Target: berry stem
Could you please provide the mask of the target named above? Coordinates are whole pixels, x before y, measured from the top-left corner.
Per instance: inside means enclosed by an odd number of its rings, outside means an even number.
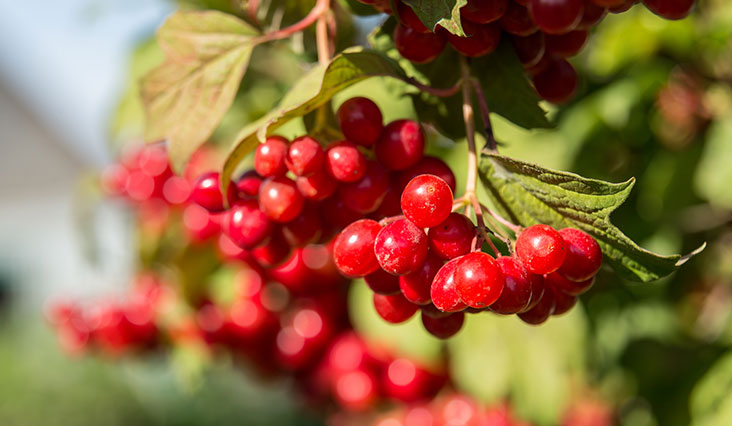
[[[382,227],[392,222],[407,218],[403,215],[398,215],[394,216],[388,217],[382,219],[378,222]]]
[[[324,65],[330,61],[331,55],[330,41],[329,37],[328,20],[330,5],[330,0],[323,0],[325,10],[318,16],[316,23],[316,39],[318,58],[319,64]]]
[[[466,198],[474,197],[476,189],[477,175],[477,153],[475,141],[475,132],[474,113],[472,105],[471,94],[469,83],[471,80],[470,70],[466,58],[460,55],[460,62],[462,78],[462,90],[463,104],[462,108],[466,131],[466,136],[468,144],[468,152],[467,179],[465,193]]]
[[[450,97],[456,94],[460,91],[463,86],[462,79],[458,80],[452,87],[446,88],[437,88],[430,86],[426,85],[411,77],[403,78],[401,80],[418,88],[420,91],[428,93],[434,96],[443,98]]]
[[[247,13],[249,17],[254,24],[259,25],[258,16],[257,18],[257,13],[259,6],[259,0],[250,0],[247,4]]]
[[[258,41],[263,42],[278,40],[286,38],[298,32],[302,31],[315,23],[318,19],[329,11],[330,7],[330,0],[317,0],[317,2],[308,14],[301,20],[288,27],[263,35]]]
[[[480,202],[479,206],[483,211],[487,213],[497,221],[504,226],[509,229],[516,234],[520,233],[523,228],[520,226],[512,223],[491,209],[481,203]]]
[[[497,142],[495,138],[490,117],[490,110],[487,104],[485,96],[478,80],[476,79],[472,79],[472,85],[478,99],[479,108],[481,112],[481,116],[484,124],[484,128],[483,132],[487,142],[488,148],[491,152],[497,153]]]

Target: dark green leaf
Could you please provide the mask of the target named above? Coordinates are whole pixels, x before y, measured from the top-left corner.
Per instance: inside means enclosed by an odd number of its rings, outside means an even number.
[[[461,24],[460,15],[460,10],[467,2],[467,0],[403,0],[403,2],[412,8],[423,23],[429,28],[433,30],[439,25],[443,27],[452,33],[461,36],[465,35]]]
[[[634,179],[617,184],[582,177],[572,173],[556,171],[496,154],[484,152],[480,161],[480,176],[486,190],[499,212],[514,223],[526,226],[542,223],[558,228],[575,227],[592,235],[602,248],[605,259],[620,275],[628,279],[645,282],[658,279],[671,273],[689,258],[678,255],[663,256],[641,248],[610,222],[610,214],[626,200],[634,184]]]

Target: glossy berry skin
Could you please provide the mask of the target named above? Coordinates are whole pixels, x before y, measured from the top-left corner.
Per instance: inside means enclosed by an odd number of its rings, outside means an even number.
[[[412,8],[406,4],[401,1],[397,0],[397,13],[400,23],[405,26],[417,32],[422,33],[429,33],[431,32],[420,20]]]
[[[457,312],[449,314],[447,316],[440,318],[434,318],[428,315],[423,311],[421,315],[421,319],[424,327],[430,334],[440,339],[446,339],[455,335],[462,328],[464,321],[464,312]]]
[[[584,0],[530,0],[528,4],[528,8],[530,15],[538,27],[544,32],[548,34],[561,34],[570,31],[576,27],[581,20],[584,9]]]
[[[544,276],[535,274],[528,272],[531,278],[530,280],[531,288],[531,298],[527,306],[522,312],[528,311],[534,308],[538,304],[542,297],[548,286],[545,282]]]
[[[220,212],[225,210],[223,198],[220,189],[220,177],[218,173],[214,172],[211,172],[200,175],[194,184],[189,198],[194,202],[210,212],[215,213]],[[229,185],[227,195],[229,204],[233,204],[236,200],[236,189],[234,185]]]
[[[467,37],[462,37],[449,33],[447,35],[448,41],[456,51],[465,56],[470,57],[480,57],[488,54],[492,52],[498,47],[501,37],[501,27],[497,24],[476,24],[466,20],[463,24],[463,28]]]
[[[288,169],[297,176],[308,176],[321,170],[325,159],[325,153],[318,141],[308,136],[303,136],[296,139],[290,144],[285,160]]]
[[[406,299],[415,304],[420,305],[425,305],[430,303],[431,299],[430,290],[431,292],[431,286],[435,276],[444,263],[442,259],[435,255],[430,253],[420,269],[412,273],[398,277],[399,288]]]
[[[506,11],[510,0],[468,0],[467,4],[460,9],[461,17],[471,22],[481,24],[487,24],[496,21],[502,17]]]
[[[238,198],[242,199],[254,197],[257,197],[259,192],[259,188],[263,179],[257,174],[255,170],[249,170],[244,173],[241,176],[236,182],[236,189],[238,192]]]
[[[554,313],[556,301],[555,302],[554,291],[550,286],[544,292],[538,303],[531,309],[525,312],[517,314],[519,318],[526,323],[533,325],[537,325],[544,322]]]
[[[374,102],[367,98],[363,97],[354,97],[344,102],[339,108],[337,112],[340,127],[346,139],[359,145],[368,147],[376,143],[380,136],[383,126],[383,119],[382,114],[379,108]]]
[[[380,268],[375,271],[365,276],[364,280],[367,285],[374,293],[387,295],[399,293],[400,291],[400,277],[398,277],[388,273]]]
[[[381,381],[383,392],[388,397],[400,401],[410,403],[418,400],[432,397],[445,383],[446,377],[438,375],[426,370],[411,360],[404,358],[397,358],[388,363],[385,367]]]
[[[396,186],[401,192],[414,177],[425,174],[429,174],[437,176],[447,183],[454,194],[456,190],[456,182],[455,175],[447,164],[439,158],[431,156],[424,156],[414,165],[403,171],[398,174]]]
[[[338,186],[338,182],[334,178],[324,171],[320,171],[308,176],[301,176],[296,179],[296,186],[304,198],[315,201],[322,201],[334,194]]]
[[[537,274],[547,274],[555,271],[560,268],[566,257],[566,244],[560,234],[550,226],[542,224],[539,224],[528,227],[519,234],[515,244],[516,254],[526,269],[531,272]]]
[[[250,249],[264,242],[268,239],[273,228],[272,224],[268,218],[260,209],[256,201],[250,200],[236,205],[225,214],[223,225],[223,231],[231,240],[239,246],[246,249]]]
[[[291,179],[281,176],[282,177],[269,178],[262,183],[260,187],[259,196],[260,209],[272,220],[276,222],[283,223],[289,222],[299,215],[304,206],[304,199]]]
[[[362,178],[356,182],[342,184],[339,189],[339,196],[348,208],[356,212],[363,214],[368,214],[373,212],[378,209],[381,203],[390,187],[389,172],[376,161],[368,161],[366,170]]]
[[[558,272],[568,279],[575,281],[585,281],[593,277],[600,269],[602,262],[602,250],[598,244],[592,236],[578,229],[572,228],[565,228],[558,231],[566,243],[567,251],[566,257]]]
[[[254,165],[255,169],[260,176],[265,177],[271,177],[284,175],[287,171],[285,160],[288,150],[288,140],[279,136],[271,136],[263,143],[258,146],[255,152]]]
[[[541,97],[548,101],[556,104],[560,104],[568,101],[573,97],[578,85],[578,78],[577,73],[570,63],[563,59],[556,59],[549,62],[545,68],[533,77],[532,81],[537,92]]]
[[[579,53],[586,43],[588,36],[588,32],[584,30],[575,30],[564,34],[556,35],[548,35],[546,38],[546,51],[553,55],[566,58],[574,56]]]
[[[545,282],[561,292],[568,295],[574,296],[578,296],[588,291],[594,283],[594,276],[584,281],[578,282],[570,280],[560,274],[560,271],[545,275]]]
[[[452,259],[469,253],[472,247],[473,240],[477,234],[477,230],[470,219],[464,215],[456,212],[449,214],[447,218],[438,225],[430,228],[428,233],[428,237],[430,248],[435,254],[446,260]]]
[[[538,31],[538,28],[530,16],[528,11],[525,7],[513,2],[510,2],[507,11],[501,19],[500,24],[504,31],[510,34],[520,36],[528,36]]]
[[[455,284],[455,271],[461,258],[457,258],[449,261],[439,270],[434,279],[431,286],[431,297],[433,305],[439,310],[443,312],[458,312],[464,310],[467,306],[461,299],[457,292]]]
[[[380,138],[375,147],[375,153],[378,160],[387,168],[393,170],[404,170],[418,163],[422,157],[425,145],[424,133],[420,124],[412,120],[401,119],[389,123],[384,129]]]
[[[265,268],[271,268],[285,261],[291,253],[291,247],[284,236],[281,230],[278,229],[273,231],[270,238],[266,243],[251,250],[251,256],[259,265]]]
[[[286,240],[293,246],[300,247],[316,242],[322,233],[323,224],[318,209],[312,205],[306,205],[302,210],[300,214],[292,220],[282,226],[282,230]]]
[[[421,175],[412,179],[407,185],[402,193],[400,205],[404,215],[416,225],[421,228],[427,228],[439,225],[450,215],[453,202],[453,195],[451,190],[446,182],[438,177],[433,175]]]
[[[576,296],[569,295],[564,293],[553,287],[551,287],[548,290],[552,291],[554,296],[555,304],[555,308],[551,315],[558,316],[563,314],[567,312],[573,308],[576,304],[577,300]]]
[[[385,321],[396,324],[404,322],[411,318],[418,309],[418,306],[410,302],[400,293],[398,293],[391,295],[373,294],[373,301],[376,311]]]
[[[515,258],[504,256],[496,258],[496,262],[502,271],[505,281],[503,290],[500,297],[490,307],[491,311],[505,315],[515,314],[524,311],[530,303],[532,295],[532,279],[541,279],[539,275],[531,274]]]
[[[517,36],[513,36],[511,39],[512,44],[519,60],[525,68],[530,68],[538,64],[544,55],[545,53],[545,37],[543,33],[539,32],[535,32],[535,33],[525,37]]]
[[[619,5],[615,6],[609,7],[609,12],[615,14],[623,13],[629,10],[638,3],[638,0],[623,0]]]
[[[384,226],[378,234],[374,243],[374,252],[382,269],[394,275],[405,275],[416,271],[421,267],[427,256],[428,248],[427,236],[422,230],[407,219],[399,219]]]
[[[347,227],[350,224],[362,218],[362,214],[353,211],[346,207],[341,198],[336,196],[333,196],[323,201],[321,205],[321,212],[324,217],[326,222],[334,227],[339,229]]]
[[[374,243],[377,236],[381,230],[381,226],[375,221],[367,219],[363,219],[352,223],[345,228],[337,237],[334,244],[333,255],[336,266],[340,272],[349,277],[363,277],[374,272],[380,267],[374,252]]]
[[[580,22],[575,29],[580,30],[588,30],[596,25],[604,18],[607,13],[607,9],[604,7],[596,4],[591,0],[586,0],[583,14],[582,18]]]
[[[366,171],[367,163],[366,159],[358,149],[356,144],[348,141],[342,141],[331,144],[326,151],[326,156],[325,169],[329,175],[341,182],[355,182],[361,179]]]
[[[685,18],[690,12],[694,5],[695,0],[643,0],[643,4],[653,13],[665,19],[672,20],[677,20]]]
[[[441,54],[446,44],[446,39],[439,34],[431,33],[422,33],[401,24],[395,28],[393,36],[395,46],[402,56],[412,62],[417,63],[427,63],[432,61]]]
[[[456,290],[461,300],[469,306],[475,308],[483,308],[489,306],[499,298],[502,292],[505,280],[500,268],[493,257],[483,252],[473,252],[461,257],[455,272],[455,284]]]

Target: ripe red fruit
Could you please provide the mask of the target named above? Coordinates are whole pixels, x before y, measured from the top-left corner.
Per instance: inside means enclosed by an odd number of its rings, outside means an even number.
[[[518,236],[515,244],[516,254],[528,271],[538,274],[547,274],[558,270],[561,266],[566,256],[566,244],[560,234],[550,226],[542,224],[538,224],[529,227],[522,231]]]
[[[297,217],[282,226],[283,233],[287,241],[292,245],[296,247],[301,247],[317,241],[321,234],[322,230],[322,221],[318,209],[311,205],[306,205]]]
[[[561,57],[570,57],[579,53],[586,43],[588,36],[588,32],[584,30],[576,30],[563,34],[546,36],[546,51],[553,55]]]
[[[184,229],[190,239],[197,242],[204,241],[218,234],[221,230],[220,221],[220,214],[213,214],[197,204],[189,204],[184,208],[182,218]]]
[[[377,210],[390,187],[390,183],[388,171],[375,161],[368,161],[366,170],[362,178],[356,182],[342,184],[339,189],[339,196],[347,207],[356,212],[363,214],[371,213]]]
[[[554,272],[545,276],[545,282],[549,284],[558,290],[565,294],[573,296],[578,296],[584,293],[590,289],[594,283],[594,276],[584,281],[578,282],[570,280],[563,276],[562,276],[560,272]]]
[[[431,299],[430,293],[431,289],[431,285],[435,276],[443,264],[442,259],[435,255],[430,253],[420,269],[412,273],[398,277],[398,284],[404,297],[411,302],[418,305],[425,305],[430,303]]]
[[[398,174],[397,183],[397,187],[401,191],[414,177],[425,174],[429,174],[437,176],[446,182],[454,194],[456,190],[456,181],[455,176],[450,168],[445,162],[438,158],[431,156],[424,156],[414,165],[403,171]]]
[[[643,0],[644,5],[653,13],[665,19],[674,20],[684,19],[690,12],[694,5],[695,0]]]
[[[530,274],[515,258],[504,256],[496,258],[496,262],[500,268],[505,279],[505,283],[501,296],[489,308],[494,312],[506,315],[518,313],[524,311],[531,301],[533,285],[531,280],[541,279],[541,276]]]
[[[380,138],[375,147],[375,153],[377,158],[383,165],[392,170],[404,170],[418,163],[422,157],[425,145],[425,139],[421,125],[415,121],[411,120],[402,119],[393,121],[386,126]]]
[[[519,36],[514,36],[511,38],[512,44],[519,60],[525,68],[530,68],[538,64],[544,55],[545,53],[545,37],[543,33],[537,31],[533,34],[525,37]]]
[[[278,136],[271,136],[263,143],[258,146],[255,152],[254,163],[254,167],[258,174],[264,177],[281,176],[287,172],[287,167],[285,161],[288,149],[288,141],[284,137]]]
[[[306,176],[320,171],[325,160],[325,154],[319,142],[310,136],[303,136],[294,140],[289,147],[285,160],[288,169],[297,176]]]
[[[565,228],[558,231],[566,243],[567,251],[566,257],[558,272],[568,279],[575,281],[585,281],[591,278],[597,273],[601,266],[602,262],[602,251],[598,244],[592,236],[578,229],[572,228]]]
[[[582,17],[584,9],[584,0],[530,0],[528,4],[528,8],[530,15],[538,27],[544,32],[550,34],[560,34],[568,32],[575,28],[580,21]]]
[[[423,325],[428,332],[434,336],[441,339],[446,339],[452,337],[461,329],[464,322],[464,312],[457,312],[449,314],[441,318],[434,318],[427,314],[423,310],[421,317]]]
[[[299,215],[304,206],[304,199],[298,190],[294,182],[290,179],[281,175],[280,177],[269,178],[262,183],[260,187],[259,198],[260,208],[272,221],[283,223],[289,222]]]
[[[379,108],[374,102],[367,98],[363,97],[354,97],[344,102],[339,108],[337,112],[340,128],[347,140],[363,146],[371,146],[377,142],[383,128],[383,119],[382,114]]]
[[[373,296],[373,302],[377,313],[386,321],[394,324],[404,322],[411,318],[418,309],[418,306],[408,301],[400,292],[392,295],[375,294]]]
[[[417,32],[422,33],[431,33],[430,29],[425,26],[418,17],[412,8],[406,4],[401,1],[397,0],[397,15],[401,24]]]
[[[214,172],[210,172],[200,175],[193,186],[190,197],[192,201],[211,212],[215,213],[220,212],[225,210],[223,198],[220,188],[220,178],[219,173]],[[236,201],[236,189],[233,185],[229,185],[227,192],[227,199],[230,205]]]
[[[333,255],[335,263],[340,272],[349,277],[363,277],[374,272],[380,267],[374,252],[374,242],[382,227],[375,221],[368,219],[363,219],[352,223],[345,228],[338,236],[335,241],[334,246]]]
[[[542,297],[547,287],[545,281],[544,276],[531,273],[532,272],[527,271],[531,277],[530,281],[531,287],[531,298],[528,304],[522,312],[528,311],[534,308],[538,304]]]
[[[523,6],[513,2],[510,2],[505,14],[501,19],[500,22],[501,27],[508,33],[519,36],[527,36],[532,34],[538,30],[538,28],[530,16],[528,10]]]
[[[577,73],[570,63],[563,59],[550,60],[546,68],[534,76],[532,80],[538,94],[543,98],[550,102],[558,104],[564,103],[572,98],[577,88],[578,82],[578,78]]]
[[[461,17],[469,21],[480,24],[486,24],[496,21],[502,17],[506,11],[508,6],[509,0],[468,0],[467,4],[460,9]]]
[[[384,226],[378,234],[374,243],[374,251],[379,264],[384,270],[395,275],[403,275],[417,271],[421,267],[427,256],[428,248],[427,237],[422,230],[407,219],[399,219]]]
[[[623,0],[619,5],[611,7],[608,9],[610,13],[617,14],[622,13],[627,11],[638,3],[638,0]]]
[[[258,264],[265,268],[271,268],[285,261],[291,253],[291,247],[280,229],[277,229],[272,232],[270,239],[266,243],[251,250],[251,256]]]
[[[590,0],[590,1],[599,6],[604,7],[617,7],[622,5],[627,1],[625,0]]]
[[[607,9],[603,6],[596,4],[591,0],[585,0],[585,5],[583,15],[581,20],[575,29],[582,30],[588,30],[596,25],[604,18],[607,13]]]
[[[554,296],[555,303],[555,307],[552,313],[553,316],[558,316],[563,314],[567,312],[576,305],[577,300],[576,296],[569,295],[564,293],[553,287],[551,287],[546,291],[552,291]]]
[[[447,218],[438,225],[430,228],[428,234],[428,238],[430,247],[433,252],[446,260],[452,259],[469,253],[472,247],[473,240],[477,234],[477,230],[470,219],[464,215],[459,213],[454,212],[449,214]]]
[[[440,268],[433,281],[431,287],[431,297],[433,305],[439,310],[443,312],[456,312],[464,310],[467,306],[460,298],[457,292],[455,284],[455,270],[461,258],[456,258],[448,262]]]
[[[355,182],[361,179],[366,171],[367,163],[366,159],[354,143],[347,141],[342,141],[331,144],[326,151],[326,156],[325,169],[329,175],[339,181],[346,182]]]
[[[375,271],[365,276],[364,280],[368,287],[375,293],[388,295],[398,293],[400,292],[400,277],[388,273],[380,268]]]
[[[381,381],[384,393],[388,397],[405,402],[413,402],[425,398],[429,398],[441,388],[445,381],[445,377],[434,374],[426,370],[409,359],[399,358],[392,361],[385,366],[384,373]]]
[[[345,206],[342,199],[340,197],[334,196],[323,201],[321,205],[321,211],[327,223],[338,229],[344,228],[351,223],[361,219],[364,215],[353,211]]]
[[[433,175],[420,175],[411,180],[407,185],[401,195],[401,208],[405,216],[420,228],[427,228],[436,226],[444,221],[451,213],[453,201],[453,195],[447,183],[438,177]]]
[[[376,219],[380,219],[401,215],[400,198],[400,191],[397,190],[394,184],[391,184],[377,210],[373,213],[373,217]]]
[[[348,410],[355,411],[362,411],[370,409],[378,397],[378,389],[374,373],[367,369],[356,369],[337,374],[333,382],[333,393],[336,399],[341,406]]]
[[[505,280],[500,268],[493,257],[483,252],[473,252],[461,257],[455,272],[455,284],[456,290],[461,300],[469,306],[475,308],[483,308],[489,306],[499,298],[503,289]]]
[[[235,184],[239,199],[244,199],[248,197],[254,197],[258,196],[259,190],[262,180],[262,178],[257,174],[255,170],[248,170],[237,180]]]
[[[322,201],[334,194],[338,186],[338,182],[326,172],[322,171],[306,176],[301,176],[296,179],[296,186],[304,198],[315,201]]]
[[[272,230],[272,225],[268,218],[259,208],[258,203],[254,200],[249,200],[235,206],[225,214],[223,224],[223,231],[231,240],[239,246],[246,249],[250,249],[264,242],[269,237]]]
[[[536,325],[543,323],[554,313],[555,307],[555,291],[549,286],[544,292],[538,303],[531,309],[525,312],[518,314],[518,317],[523,321],[529,324]]]
[[[446,41],[444,37],[439,34],[431,33],[421,33],[403,25],[397,25],[394,31],[393,37],[395,46],[401,55],[412,62],[417,63],[428,63],[438,57],[445,47]]]
[[[463,55],[469,57],[478,57],[486,55],[492,52],[498,47],[501,37],[501,27],[496,24],[476,24],[465,20],[462,24],[466,37],[462,37],[449,33],[447,35],[447,39],[454,49]]]

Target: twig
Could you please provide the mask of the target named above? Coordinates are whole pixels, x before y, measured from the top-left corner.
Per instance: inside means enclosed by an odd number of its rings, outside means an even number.
[[[490,110],[487,104],[484,93],[477,79],[472,79],[473,87],[477,97],[482,119],[484,124],[484,135],[488,144],[488,149],[493,152],[497,152],[497,142],[495,138],[490,117]]]
[[[329,63],[331,57],[331,53],[328,24],[328,13],[324,13],[330,10],[330,0],[324,0],[325,6],[325,12],[319,15],[316,22],[316,40],[318,56],[318,60],[321,65]]]
[[[257,41],[262,42],[277,40],[286,38],[295,33],[302,31],[315,23],[318,19],[329,11],[330,0],[318,0],[316,4],[306,16],[301,20],[288,27],[268,33],[260,37]]]
[[[487,213],[497,221],[504,226],[509,229],[516,234],[520,233],[524,229],[520,226],[512,223],[497,213],[481,203],[480,202],[479,206],[483,211]]]
[[[462,108],[466,131],[466,136],[468,144],[468,151],[467,178],[465,196],[470,198],[470,194],[475,194],[477,177],[477,156],[475,140],[475,132],[474,113],[472,105],[469,84],[471,80],[470,71],[465,57],[461,56],[460,61],[462,80],[462,90],[463,104]]]

